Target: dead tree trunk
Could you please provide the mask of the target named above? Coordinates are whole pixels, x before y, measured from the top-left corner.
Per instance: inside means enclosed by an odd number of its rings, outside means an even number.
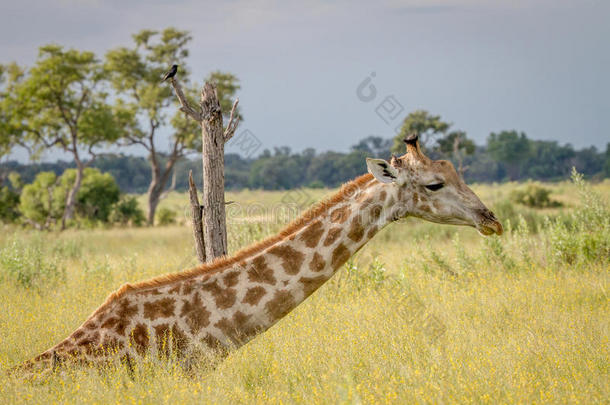
[[[195,243],[200,261],[210,261],[227,254],[227,244],[226,221],[224,194],[224,144],[232,137],[239,122],[239,117],[233,117],[238,103],[237,99],[233,105],[228,125],[223,130],[223,119],[215,85],[208,82],[204,83],[198,110],[191,107],[183,93],[181,87],[173,77],[171,83],[180,102],[182,111],[201,125],[202,129],[203,192],[202,197],[203,237],[200,241],[198,237],[200,232],[195,210],[193,206],[193,191],[196,199],[196,191],[194,184],[190,187]],[[199,253],[201,248],[206,254],[202,257]]]

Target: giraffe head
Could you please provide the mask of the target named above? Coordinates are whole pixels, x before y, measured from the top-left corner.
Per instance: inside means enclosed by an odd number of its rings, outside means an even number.
[[[367,159],[368,169],[378,181],[396,189],[397,200],[391,209],[395,219],[410,216],[418,217],[435,223],[473,226],[483,235],[502,234],[503,230],[502,226],[495,216],[481,201],[477,196],[463,181],[450,162],[443,160],[432,161],[421,152],[417,135],[410,135],[405,140],[407,151],[405,155],[398,157],[393,156],[390,162],[380,159]]]

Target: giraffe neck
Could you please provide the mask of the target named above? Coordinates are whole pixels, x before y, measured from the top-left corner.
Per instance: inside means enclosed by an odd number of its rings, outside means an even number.
[[[259,330],[267,329],[299,304],[330,278],[356,252],[393,219],[392,210],[398,191],[396,187],[372,180],[359,189],[346,194],[346,198],[314,218],[305,226],[244,263],[247,277],[239,288],[242,292],[243,315],[250,314],[253,324]]]

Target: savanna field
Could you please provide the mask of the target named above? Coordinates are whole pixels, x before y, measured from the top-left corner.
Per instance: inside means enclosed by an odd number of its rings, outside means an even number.
[[[329,282],[275,326],[223,360],[211,358],[187,373],[178,361],[149,358],[135,365],[135,375],[132,379],[124,366],[67,369],[41,378],[22,379],[0,372],[0,403],[500,403],[607,403],[610,397],[609,370],[610,303],[608,295],[610,280],[610,181],[589,185],[577,179],[547,185],[554,203],[539,209],[515,202],[515,191],[524,189],[524,184],[480,185],[472,187],[486,205],[494,210],[507,231],[500,237],[483,238],[474,229],[431,224],[413,218],[388,226],[357,254]],[[177,213],[175,224],[150,228],[74,229],[59,233],[32,232],[15,226],[3,226],[0,235],[0,369],[5,370],[44,351],[73,331],[120,285],[195,266],[191,229],[184,219],[188,209],[188,195],[174,193],[160,205]],[[326,196],[333,190],[309,189],[289,192],[242,191],[228,193],[229,244],[233,252],[280,230],[293,213],[286,205],[303,207]]]

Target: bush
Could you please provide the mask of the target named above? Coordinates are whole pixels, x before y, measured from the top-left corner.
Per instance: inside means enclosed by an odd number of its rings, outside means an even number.
[[[66,169],[59,179],[53,172],[40,172],[31,184],[24,186],[19,207],[25,221],[40,229],[46,229],[62,217],[65,207],[65,202],[70,189],[76,180],[76,169]],[[95,222],[107,222],[113,205],[119,200],[120,191],[113,177],[107,173],[103,174],[97,169],[87,167],[84,171],[81,187],[76,197],[75,211],[77,218]]]
[[[141,226],[145,219],[144,213],[139,207],[137,199],[133,196],[123,196],[112,208],[109,218],[110,222],[122,225]]]
[[[607,204],[603,201],[600,195],[593,191],[589,185],[583,180],[583,176],[573,169],[572,176],[572,181],[577,185],[581,204],[570,216],[569,221],[564,218],[558,218],[548,224],[548,229],[551,248],[556,258],[569,264],[579,261],[584,262],[610,262],[610,211]]]
[[[29,223],[40,229],[46,229],[59,218],[61,218],[65,201],[57,193],[58,179],[54,172],[39,172],[32,183],[24,186],[21,194],[19,208],[25,222]]]
[[[157,225],[163,226],[173,224],[176,222],[176,212],[168,208],[164,207],[159,209],[158,209],[155,216]]]
[[[550,198],[551,190],[536,184],[528,184],[525,188],[517,189],[510,193],[510,198],[513,202],[533,208],[543,208],[558,207],[562,205],[561,203]]]
[[[5,187],[0,188],[0,221],[6,223],[12,223],[19,217],[18,208],[20,198],[18,194],[5,186]]]
[[[0,249],[0,280],[10,279],[14,281],[18,284],[26,288],[36,287],[37,288],[50,285],[59,281],[65,280],[65,269],[59,265],[57,260],[43,251],[43,244],[41,239],[35,239],[32,241],[26,242],[19,239],[13,239],[6,244],[6,248]]]

